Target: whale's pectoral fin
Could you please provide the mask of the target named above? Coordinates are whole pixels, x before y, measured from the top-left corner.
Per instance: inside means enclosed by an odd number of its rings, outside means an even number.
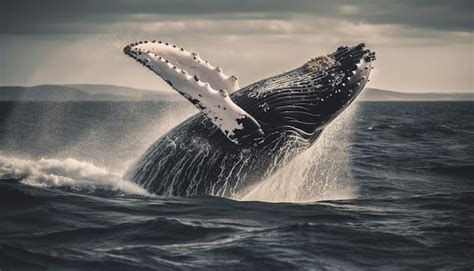
[[[262,139],[263,132],[257,121],[250,115],[232,101],[228,95],[227,88],[233,90],[238,87],[235,80],[231,77],[224,76],[221,71],[214,69],[195,55],[171,45],[164,43],[154,42],[141,42],[126,46],[124,52],[144,65],[161,77],[177,91],[192,103],[224,133],[226,137],[236,144],[240,145],[258,142]]]
[[[134,53],[141,51],[143,53],[149,53],[153,55],[159,56],[166,60],[174,66],[194,76],[197,76],[201,81],[209,83],[211,87],[217,90],[224,89],[231,93],[239,89],[237,78],[234,76],[229,76],[225,75],[220,67],[214,67],[207,61],[200,58],[198,54],[189,52],[184,49],[171,44],[153,40],[154,41],[144,41],[132,44],[124,48],[124,50],[127,54],[127,51]]]

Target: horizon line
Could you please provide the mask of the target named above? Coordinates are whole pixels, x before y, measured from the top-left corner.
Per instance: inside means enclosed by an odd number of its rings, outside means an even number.
[[[78,85],[103,86],[107,86],[122,87],[154,92],[168,92],[167,90],[159,89],[153,89],[143,88],[125,85],[119,85],[111,83],[42,83],[44,84],[22,85],[0,85],[0,87],[28,87],[49,86],[47,85],[56,86],[71,86]],[[376,87],[369,86],[364,89],[373,89],[382,91],[386,91],[407,94],[474,94],[474,89],[468,90],[457,90],[448,92],[444,91],[415,91],[397,90],[387,89]]]

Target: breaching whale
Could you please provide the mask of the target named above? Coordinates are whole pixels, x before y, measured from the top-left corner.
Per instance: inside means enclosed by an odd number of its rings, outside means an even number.
[[[166,42],[153,40],[136,42],[125,47],[124,52],[160,76],[170,85],[198,108],[201,112],[186,120],[157,140],[128,172],[127,177],[151,192],[160,195],[190,196],[199,195],[210,195],[230,197],[237,195],[249,187],[272,173],[282,165],[313,144],[326,126],[340,114],[356,97],[362,90],[367,82],[375,55],[362,43],[352,47],[342,46],[329,55],[313,58],[303,65],[290,71],[256,82],[240,89],[236,77],[225,75],[221,68],[213,66],[196,54]]]

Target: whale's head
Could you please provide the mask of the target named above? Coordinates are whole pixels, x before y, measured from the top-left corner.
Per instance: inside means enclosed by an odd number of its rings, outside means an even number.
[[[353,47],[341,46],[335,52],[328,55],[314,58],[310,60],[302,66],[288,72],[251,84],[235,94],[233,98],[239,105],[256,118],[266,135],[273,135],[283,136],[299,139],[307,143],[312,143],[317,137],[325,126],[337,117],[358,95],[362,90],[367,82],[372,68],[372,64],[375,59],[375,53],[366,48],[365,44],[361,43]]]

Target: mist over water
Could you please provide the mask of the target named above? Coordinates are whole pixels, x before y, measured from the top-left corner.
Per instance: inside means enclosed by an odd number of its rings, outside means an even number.
[[[0,149],[0,178],[11,178],[22,179],[23,184],[41,187],[54,187],[67,188],[79,192],[108,191],[112,193],[119,193],[149,195],[144,189],[123,177],[125,172],[157,138],[197,111],[193,108],[182,103],[160,103],[146,102],[142,103],[132,102],[113,103],[51,102],[27,102],[12,104],[2,127],[6,147]],[[176,112],[176,105],[180,105],[180,111]],[[20,138],[14,136],[20,133]]]
[[[28,139],[33,146],[25,150],[19,150],[6,153],[0,152],[0,175],[4,177],[22,178],[24,184],[42,187],[67,187],[77,191],[89,191],[109,189],[113,192],[118,190],[124,193],[143,194],[147,192],[124,177],[125,172],[140,159],[147,148],[158,138],[195,112],[195,108],[179,103],[180,109],[176,110],[176,105],[160,104],[158,111],[150,111],[137,102],[134,106],[125,103],[124,108],[115,108],[111,105],[103,104],[98,112],[93,113],[88,110],[79,110],[81,106],[88,106],[80,103],[51,103],[40,110],[34,107],[35,103],[18,104],[12,109],[3,129],[7,132],[4,138],[8,141],[16,139],[11,134],[18,132],[18,121],[24,121],[34,131]],[[314,146],[289,161],[285,161],[288,165],[279,169],[273,174],[242,194],[232,197],[236,200],[253,200],[275,202],[312,202],[322,200],[354,198],[355,193],[350,170],[352,165],[349,157],[347,137],[351,134],[356,104],[352,106],[327,127]],[[121,126],[123,121],[128,122],[129,129]],[[92,118],[92,123],[87,123],[86,118]]]
[[[250,200],[274,202],[311,202],[325,200],[333,200],[350,199],[356,197],[356,189],[351,172],[352,164],[350,156],[350,150],[349,137],[351,136],[358,105],[354,103],[345,111],[332,123],[326,128],[313,146],[299,154],[293,159],[289,161],[284,161],[288,164],[280,168],[273,174],[253,187],[247,192],[234,198],[240,200]]]
[[[112,103],[102,102],[20,102],[18,103],[4,103],[5,114],[0,129],[1,134],[0,141],[1,146],[0,154],[4,156],[37,160],[42,158],[64,160],[69,158],[89,163],[97,167],[104,168],[114,174],[122,175],[128,167],[132,163],[161,135],[197,111],[194,108],[183,103],[147,102],[118,102]]]

